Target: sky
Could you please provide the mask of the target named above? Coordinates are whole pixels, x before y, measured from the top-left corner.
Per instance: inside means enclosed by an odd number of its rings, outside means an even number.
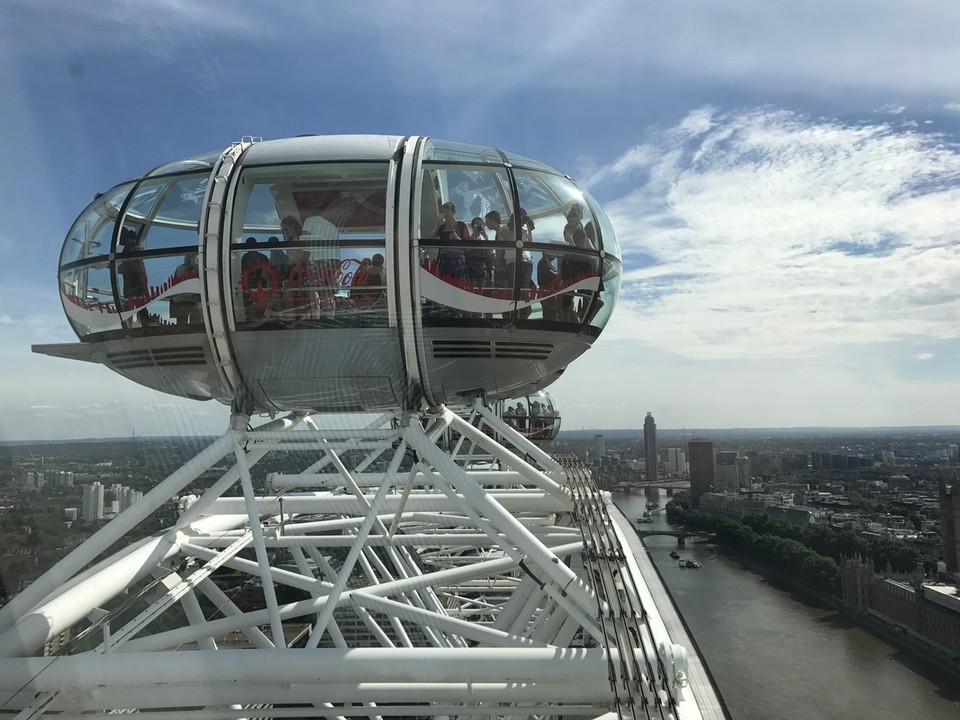
[[[284,2],[158,0],[148,3],[5,0],[0,11],[0,125],[4,158],[0,169],[0,441],[142,435],[219,434],[227,427],[227,408],[167,396],[138,386],[103,367],[33,354],[30,344],[76,342],[56,292],[56,269],[63,236],[94,194],[165,162],[225,147],[245,135],[272,139],[307,133],[413,134],[497,147],[545,162],[572,176],[599,200],[612,219],[623,252],[624,274],[620,303],[600,339],[549,389],[569,428],[639,428],[648,410],[662,428],[960,425],[960,42],[960,5],[953,0],[773,3],[766,0],[652,2],[543,0]]]

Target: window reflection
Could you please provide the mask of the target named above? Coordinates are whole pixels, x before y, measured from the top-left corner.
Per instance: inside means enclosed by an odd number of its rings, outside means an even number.
[[[169,175],[185,173],[193,171],[203,171],[208,174],[222,154],[223,150],[215,150],[190,158],[170,162],[162,165],[149,172],[147,176],[152,177],[162,175]]]
[[[582,192],[570,181],[564,177],[528,171],[514,171],[521,206],[536,224],[535,243],[560,243],[575,244],[572,239],[571,214],[579,209],[577,220],[587,236],[593,240],[589,243],[582,242],[576,246],[588,249],[600,249],[597,241],[596,224],[593,213]]]
[[[61,271],[60,290],[66,314],[78,336],[83,337],[95,333],[121,329],[120,315],[115,303],[110,271],[105,259],[102,263]]]
[[[608,256],[603,261],[603,272],[599,296],[591,310],[587,319],[590,325],[599,329],[603,328],[609,320],[617,301],[620,287],[622,268],[620,262],[615,258]]]
[[[208,178],[205,173],[184,178],[171,177],[146,181],[138,188],[128,207],[123,219],[124,227],[137,234],[141,250],[150,250],[196,246],[198,242],[198,229]]]
[[[611,223],[608,217],[604,212],[601,211],[596,213],[600,234],[601,245],[600,248],[604,251],[605,255],[617,258],[621,258],[621,252]],[[583,195],[590,205],[594,207],[600,207],[588,193],[584,192]]]
[[[200,308],[200,280],[197,268],[198,224],[207,180],[206,176],[193,175],[153,180],[139,187],[117,229],[120,208],[135,185],[131,183],[119,186],[94,202],[75,223],[64,246],[61,264],[76,264],[61,270],[60,286],[67,314],[80,337],[126,329],[140,331],[160,332],[176,327],[178,332],[203,330]],[[110,253],[115,233],[116,249]],[[158,256],[157,249],[168,251]]]
[[[175,327],[178,332],[200,332],[204,330],[201,312],[201,291],[197,252],[193,250],[183,255],[146,256],[140,249],[134,232],[128,229],[121,233],[121,251],[112,262],[105,258],[101,261],[61,271],[60,287],[67,315],[80,338],[94,334],[126,329],[162,332]]]
[[[440,140],[430,139],[424,144],[423,157],[425,161],[438,161],[469,162],[487,165],[502,165],[502,157],[496,149]]]
[[[368,325],[385,326],[389,320],[386,288],[387,272],[385,242],[387,165],[383,163],[337,163],[248,169],[241,176],[241,189],[236,198],[232,236],[231,269],[235,323],[245,328],[312,327]]]
[[[450,265],[443,262],[440,248],[420,248],[420,275],[423,319],[432,323],[446,319],[482,319],[501,323],[520,321],[580,324],[594,319],[594,300],[602,286],[599,269],[600,261],[598,257],[581,252],[567,251],[561,248],[547,250],[535,249],[530,252],[530,262],[524,259],[524,251],[510,253],[511,261],[506,267],[505,287],[481,285],[450,270]],[[610,304],[610,293],[606,294],[603,304]]]
[[[147,257],[137,255],[125,256],[123,252],[116,258],[115,269],[118,292],[120,299],[120,313],[124,327],[140,331],[155,332],[200,332],[204,330],[201,309],[201,286],[197,253],[193,251],[183,255],[171,255]]]
[[[93,202],[79,217],[69,231],[61,253],[60,266],[98,256],[106,256],[109,252],[116,221],[120,207],[132,187],[132,182],[112,189]]]
[[[202,322],[199,266],[198,253],[194,252],[185,255],[183,259],[174,272],[171,285],[172,291],[169,297],[169,315],[175,325],[179,327],[190,325],[202,329]]]

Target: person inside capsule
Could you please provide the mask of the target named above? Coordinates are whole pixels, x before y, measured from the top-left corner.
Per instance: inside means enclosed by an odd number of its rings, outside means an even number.
[[[440,221],[432,237],[453,245],[458,241],[470,239],[470,232],[466,222],[456,219],[456,209],[454,203],[448,201],[441,204],[439,209]],[[438,256],[438,271],[441,277],[449,280],[460,281],[466,279],[466,258],[464,248],[453,246],[441,250]]]
[[[136,326],[145,327],[149,324],[149,315],[145,305],[147,301],[147,276],[144,261],[140,258],[133,258],[122,261],[118,266],[117,271],[122,280],[122,289],[123,309],[128,310],[140,308],[134,317],[130,317],[127,322],[130,327]],[[140,250],[137,232],[129,228],[123,228],[119,243],[122,247],[121,255],[130,255]]]
[[[192,292],[190,293],[181,293],[173,295],[170,300],[170,316],[177,326],[201,322],[201,314],[200,309],[201,297],[199,293]],[[199,277],[198,258],[198,253],[192,252],[185,255],[183,261],[176,269],[174,275],[174,283],[178,284]]]

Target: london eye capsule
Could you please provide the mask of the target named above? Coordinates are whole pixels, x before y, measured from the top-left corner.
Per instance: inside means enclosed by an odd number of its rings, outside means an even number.
[[[561,422],[560,413],[549,393],[543,390],[525,396],[503,399],[497,403],[497,413],[506,423],[518,431],[528,439],[538,444],[546,444],[554,440],[559,433]]]
[[[142,385],[182,397],[217,400],[247,414],[285,410],[328,412],[415,409],[482,396],[492,401],[532,394],[554,381],[569,363],[589,348],[610,317],[618,294],[621,271],[620,253],[610,222],[596,202],[567,176],[538,162],[503,151],[412,136],[311,136],[269,141],[243,140],[227,149],[164,165],[99,195],[79,216],[66,238],[60,258],[59,287],[65,312],[80,343],[33,346],[36,352],[100,363]]]

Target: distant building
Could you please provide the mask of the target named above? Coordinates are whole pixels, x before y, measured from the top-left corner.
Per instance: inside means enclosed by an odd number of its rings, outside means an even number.
[[[818,471],[824,469],[824,463],[823,459],[824,453],[820,451],[811,451],[811,466],[813,470]]]
[[[120,500],[119,507],[119,512],[122,512],[137,502],[142,497],[143,493],[139,491],[126,487],[124,487],[119,499]]]
[[[103,518],[104,514],[104,486],[98,482],[82,486],[83,490],[81,512],[81,520],[85,522],[94,522]]]
[[[910,580],[896,579],[875,574],[872,561],[859,558],[843,558],[840,564],[842,600],[847,607],[862,614],[868,625],[880,625],[883,629],[903,632],[907,629],[912,639],[926,645],[924,654],[956,656],[956,649],[960,647],[960,597],[955,586],[924,581],[921,566],[917,569]]]
[[[811,466],[813,470],[843,470],[858,469],[862,467],[872,467],[872,462],[871,458],[865,458],[858,456],[851,456],[835,453],[830,453],[826,451],[813,451],[811,454]],[[889,460],[892,465],[892,453]]]
[[[775,519],[784,520],[798,526],[805,527],[812,525],[824,523],[826,520],[826,515],[823,511],[808,507],[788,505],[773,505],[765,509],[766,514]]]
[[[897,474],[889,477],[887,481],[888,487],[892,489],[911,490],[915,488],[915,482],[908,476],[904,474]]]
[[[594,434],[594,449],[595,461],[599,464],[599,459],[604,456],[605,452],[604,441],[604,436],[601,434]]]
[[[737,462],[737,453],[732,451],[721,451],[716,453],[714,472],[714,487],[717,492],[737,493],[740,487],[739,480],[739,472]]]
[[[687,462],[686,455],[682,448],[667,448],[667,456],[665,465],[665,469],[667,473],[683,474],[687,472]]]
[[[738,485],[741,490],[749,489],[751,485],[751,459],[745,456],[738,456],[736,459],[736,463],[738,474]]]
[[[694,503],[698,503],[700,498],[703,494],[711,491],[714,485],[714,465],[713,444],[711,440],[695,438],[688,441],[687,454],[689,466],[691,499]]]
[[[651,412],[647,412],[644,424],[643,432],[644,436],[644,453],[646,468],[646,480],[651,483],[657,482],[658,464],[656,433],[656,424]]]
[[[939,488],[940,522],[943,557],[949,572],[960,572],[960,489],[941,481]]]
[[[792,453],[791,455],[782,457],[781,460],[781,469],[789,471],[802,471],[807,469],[809,465],[809,459],[806,453]]]
[[[766,495],[758,494],[730,495],[709,492],[703,494],[699,499],[699,508],[704,511],[727,516],[738,520],[750,514],[762,514],[769,505],[777,500]]]

